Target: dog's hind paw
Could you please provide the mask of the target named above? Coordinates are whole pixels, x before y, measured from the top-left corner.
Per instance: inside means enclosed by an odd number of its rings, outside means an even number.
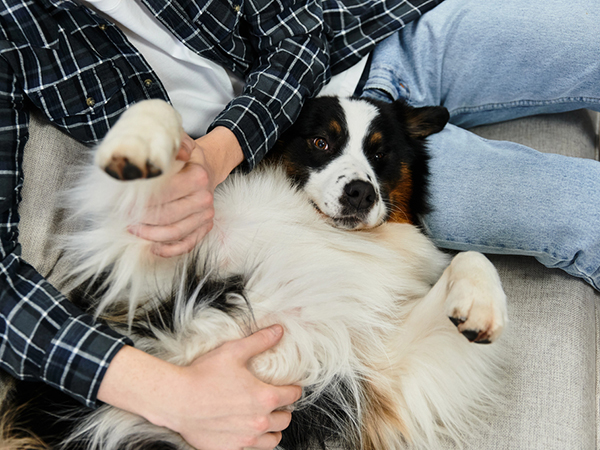
[[[446,314],[458,329],[469,341],[481,344],[488,344],[494,342],[501,334],[508,320],[506,298],[495,268],[487,258],[479,253],[473,252],[464,252],[455,256],[449,268],[448,293],[445,305]]]
[[[97,149],[95,157],[96,165],[113,178],[125,181],[130,180],[154,178],[169,170],[180,147],[182,135],[181,119],[178,113],[166,102],[158,100],[147,100],[139,103],[128,109],[111,129]]]

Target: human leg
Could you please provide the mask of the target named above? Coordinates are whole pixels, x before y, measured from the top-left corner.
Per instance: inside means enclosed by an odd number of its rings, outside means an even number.
[[[386,91],[392,99],[403,98],[413,106],[442,105],[449,109],[452,123],[466,127],[543,113],[559,112],[583,108],[600,110],[600,47],[597,42],[600,31],[600,18],[593,0],[577,0],[569,3],[559,0],[533,0],[526,2],[519,0],[447,0],[400,32],[399,39],[393,36],[379,45],[374,52],[370,75],[365,88],[365,96],[382,95],[378,90]]]
[[[572,275],[583,278],[600,291],[600,165],[598,161],[537,152],[522,145],[503,141],[490,141],[453,125],[448,125],[442,132],[430,137],[431,164],[431,199],[434,210],[423,218],[426,232],[439,247],[457,250],[475,250],[487,253],[532,255],[546,266],[560,268]]]
[[[600,110],[600,48],[595,41],[600,32],[600,21],[590,0],[564,3],[558,0],[509,0],[480,2],[476,0],[448,0],[400,32],[400,39],[393,37],[377,46],[363,96],[388,100],[402,98],[414,106],[445,105],[451,113],[451,123],[443,132],[430,137],[431,167],[431,197],[434,211],[423,218],[427,233],[441,247],[459,250],[478,250],[484,252],[531,255],[547,266],[561,268],[573,275],[583,278],[600,290],[600,162],[540,153],[515,143],[488,141],[460,128],[536,114],[587,108]]]

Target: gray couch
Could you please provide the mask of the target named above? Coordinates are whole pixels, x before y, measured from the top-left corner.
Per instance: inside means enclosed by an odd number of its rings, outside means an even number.
[[[600,448],[599,416],[600,368],[600,295],[584,282],[570,277],[558,270],[547,270],[533,259],[525,257],[489,256],[499,271],[509,300],[510,326],[505,338],[511,354],[504,371],[507,386],[505,407],[484,419],[490,426],[481,429],[481,435],[467,445],[467,449],[488,450],[498,449],[581,450]],[[23,191],[21,237],[24,257],[42,273],[47,274],[58,260],[58,250],[47,245],[48,231],[55,231],[56,218],[52,207],[58,191],[74,176],[68,165],[85,157],[85,151],[81,146],[38,118],[34,118],[24,163],[26,177]],[[487,138],[517,141],[542,151],[551,151],[573,156],[598,159],[598,135],[599,115],[588,111],[577,111],[572,113],[528,118],[475,129],[477,133]]]

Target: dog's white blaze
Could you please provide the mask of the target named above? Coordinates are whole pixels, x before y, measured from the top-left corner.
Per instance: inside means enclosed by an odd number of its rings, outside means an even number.
[[[375,173],[363,150],[365,138],[372,122],[378,114],[377,108],[370,104],[347,99],[340,99],[340,103],[344,111],[349,140],[341,155],[320,171],[311,174],[306,185],[305,190],[321,211],[330,217],[337,218],[341,216],[343,207],[339,201],[344,191],[344,187],[351,181],[359,180],[371,183],[375,189],[377,196],[376,201],[364,222],[364,227],[372,227],[381,223],[385,214],[385,207],[381,199],[378,185]]]
[[[348,99],[340,99],[340,103],[344,109],[349,135],[349,142],[344,151],[344,156],[352,156],[361,162],[372,171],[363,151],[363,142],[371,124],[379,112],[376,107],[370,104],[363,102],[359,102]]]

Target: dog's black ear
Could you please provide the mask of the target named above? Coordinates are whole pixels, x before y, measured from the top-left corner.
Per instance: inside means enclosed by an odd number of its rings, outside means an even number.
[[[414,108],[405,104],[401,104],[405,119],[408,132],[413,138],[423,140],[432,134],[440,132],[449,121],[449,111],[444,107],[434,106],[428,107]]]

